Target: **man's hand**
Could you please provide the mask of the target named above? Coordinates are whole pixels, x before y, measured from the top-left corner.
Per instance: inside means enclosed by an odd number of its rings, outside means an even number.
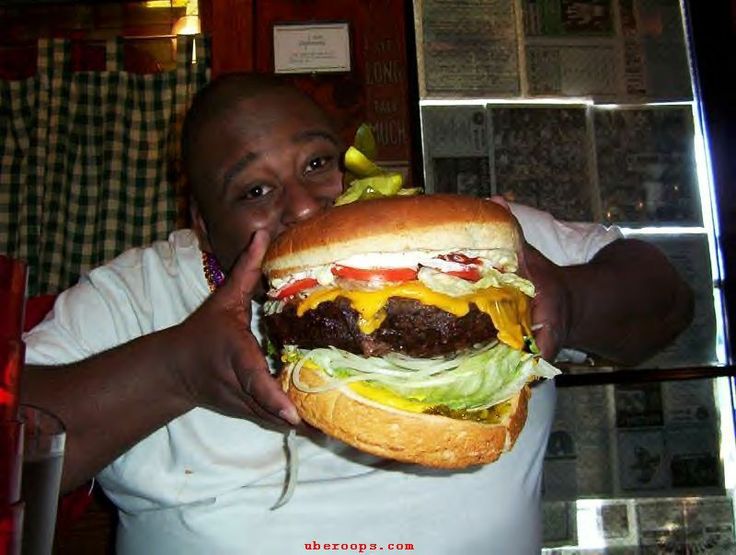
[[[261,263],[268,244],[268,234],[262,230],[255,233],[249,247],[240,255],[226,281],[179,327],[177,335],[177,353],[174,370],[178,375],[183,393],[192,405],[204,407],[231,416],[254,418],[273,424],[298,424],[300,420],[293,406],[271,375],[263,353],[251,330],[251,301],[258,288],[261,277]]]
[[[544,358],[552,361],[562,347],[578,349],[624,365],[637,365],[663,347],[685,328],[692,318],[693,298],[689,287],[680,277],[663,254],[650,244],[632,239],[619,239],[601,249],[587,264],[560,267],[555,264],[529,245],[525,245],[520,262],[521,273],[535,284],[536,295],[532,303],[535,338]]]
[[[570,329],[572,300],[571,295],[563,276],[561,268],[549,260],[536,249],[525,242],[520,259],[520,275],[530,280],[535,286],[536,294],[532,302],[532,324],[534,332],[534,337],[543,357],[547,360],[553,361],[561,348],[565,346]]]
[[[588,263],[559,267],[525,242],[520,258],[520,274],[533,282],[537,293],[532,303],[532,319],[535,338],[544,358],[552,361],[562,347],[581,350],[623,365],[639,364],[673,340],[691,321],[693,314],[693,293],[665,256],[651,244],[636,239],[619,239],[603,247]],[[510,209],[502,197],[491,197],[490,200]]]
[[[531,281],[535,287],[536,294],[532,302],[532,325],[534,332],[534,338],[543,358],[550,361],[554,360],[561,348],[565,346],[571,323],[571,293],[567,286],[561,269],[524,240],[522,250],[519,257],[519,275]],[[487,199],[505,208],[511,215],[515,219],[506,200],[500,194]]]

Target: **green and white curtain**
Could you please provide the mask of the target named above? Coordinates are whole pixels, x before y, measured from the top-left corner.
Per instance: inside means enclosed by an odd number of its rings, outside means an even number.
[[[0,81],[0,252],[29,262],[29,295],[57,292],[75,283],[81,273],[110,259],[130,247],[144,245],[163,238],[181,222],[182,190],[179,168],[179,135],[184,114],[194,93],[209,79],[209,44],[203,37],[177,37],[177,65],[174,71],[142,75],[122,71],[122,41],[109,41],[106,46],[107,66],[105,72],[71,72],[71,42],[64,40],[40,40],[38,70],[34,77],[18,81]],[[193,40],[196,47],[196,63],[192,63]]]

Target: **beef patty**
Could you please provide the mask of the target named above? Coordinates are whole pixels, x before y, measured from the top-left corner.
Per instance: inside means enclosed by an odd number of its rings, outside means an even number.
[[[281,312],[267,316],[264,320],[268,334],[279,347],[286,344],[308,349],[321,347],[332,346],[354,353],[369,356],[381,356],[389,352],[399,352],[416,357],[428,357],[452,353],[495,338],[497,333],[489,316],[472,305],[468,313],[461,317],[457,317],[436,307],[425,305],[418,301],[399,297],[390,298],[386,307],[386,316],[379,328],[370,334],[363,334],[358,328],[359,314],[345,297],[338,297],[335,301],[323,302],[313,309],[306,311],[302,317],[297,317],[295,303],[288,303]]]

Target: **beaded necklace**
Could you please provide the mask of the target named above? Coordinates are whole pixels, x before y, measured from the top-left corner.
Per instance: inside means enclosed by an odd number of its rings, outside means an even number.
[[[225,276],[218,262],[213,254],[206,252],[202,252],[202,260],[204,273],[211,293],[213,292],[224,282]]]

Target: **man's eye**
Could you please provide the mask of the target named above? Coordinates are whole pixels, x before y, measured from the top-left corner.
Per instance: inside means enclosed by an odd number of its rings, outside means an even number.
[[[308,173],[319,170],[329,165],[333,158],[334,157],[328,156],[321,156],[309,160],[305,173]]]
[[[262,184],[255,184],[245,189],[241,197],[242,198],[248,200],[256,199],[261,197],[269,193],[271,189],[270,185]]]

